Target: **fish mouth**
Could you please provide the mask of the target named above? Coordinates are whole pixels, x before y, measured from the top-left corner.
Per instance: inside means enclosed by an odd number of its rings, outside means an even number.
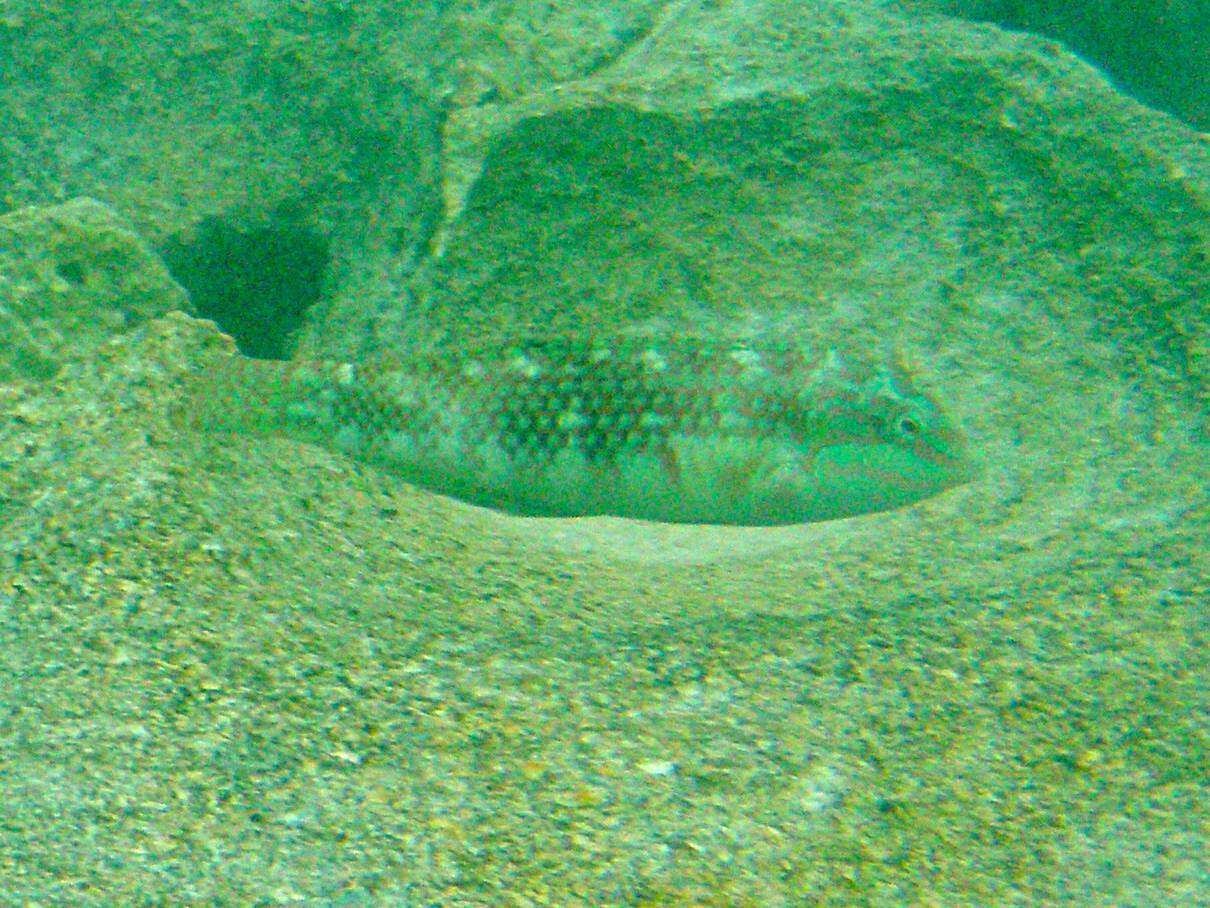
[[[955,447],[937,452],[934,461],[947,475],[947,485],[954,486],[965,484],[978,478],[982,471],[982,466],[964,443]]]
[[[964,437],[956,431],[946,430],[927,440],[921,440],[914,447],[916,456],[942,470],[952,478],[952,484],[961,484],[975,478],[981,470]]]

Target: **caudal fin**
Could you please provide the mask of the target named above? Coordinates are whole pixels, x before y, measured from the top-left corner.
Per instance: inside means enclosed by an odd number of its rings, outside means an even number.
[[[305,398],[316,374],[315,368],[287,362],[251,359],[235,353],[211,361],[186,379],[187,384],[181,399],[171,414],[172,423],[182,429],[198,432],[246,434],[269,434],[296,427],[290,415]]]

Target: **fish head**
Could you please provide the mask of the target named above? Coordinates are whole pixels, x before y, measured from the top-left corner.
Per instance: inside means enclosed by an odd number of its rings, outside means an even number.
[[[965,437],[933,397],[916,387],[906,369],[897,362],[892,362],[873,384],[869,407],[875,433],[882,444],[893,446],[905,455],[935,467],[941,475],[957,480],[968,475],[971,463]]]
[[[830,516],[847,516],[896,508],[912,504],[973,479],[976,471],[963,433],[933,397],[916,387],[907,370],[895,362],[860,375],[846,368],[842,378],[838,372],[826,380],[838,389],[824,409],[828,430],[804,454],[811,495]]]

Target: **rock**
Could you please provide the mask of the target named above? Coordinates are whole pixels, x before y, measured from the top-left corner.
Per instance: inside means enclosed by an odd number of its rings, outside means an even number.
[[[908,19],[870,4],[832,1],[804,9],[797,3],[674,5],[631,46],[589,76],[498,101],[454,107],[445,126],[441,168],[443,213],[428,258],[408,274],[334,290],[303,346],[331,352],[452,342],[534,326],[576,329],[625,326],[650,318],[731,323],[758,315],[788,320],[795,331],[867,345],[881,343],[932,358],[945,325],[1000,317],[997,306],[971,302],[981,294],[1043,316],[1035,300],[1058,282],[1082,285],[1066,298],[1069,315],[1163,335],[1175,355],[1198,372],[1200,352],[1186,342],[1207,157],[1185,128],[1124,98],[1096,71],[1050,41],[949,18]],[[1153,234],[1170,249],[1162,258],[1151,254]]]
[[[114,335],[173,310],[189,310],[189,300],[159,260],[108,206],[84,197],[59,205],[22,208],[0,217],[0,338],[0,381],[22,378],[42,379],[55,375],[65,361],[86,357]]]

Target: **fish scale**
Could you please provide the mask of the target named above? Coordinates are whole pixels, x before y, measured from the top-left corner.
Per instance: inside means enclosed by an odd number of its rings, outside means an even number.
[[[789,343],[768,345],[703,338],[619,336],[584,340],[547,338],[468,353],[370,361],[357,364],[275,363],[238,359],[200,383],[189,409],[215,428],[279,431],[325,445],[391,470],[419,487],[525,516],[620,516],[660,521],[750,525],[787,524],[844,517],[911,504],[970,478],[962,436],[936,404],[894,362],[880,365],[827,351],[815,355]]]

